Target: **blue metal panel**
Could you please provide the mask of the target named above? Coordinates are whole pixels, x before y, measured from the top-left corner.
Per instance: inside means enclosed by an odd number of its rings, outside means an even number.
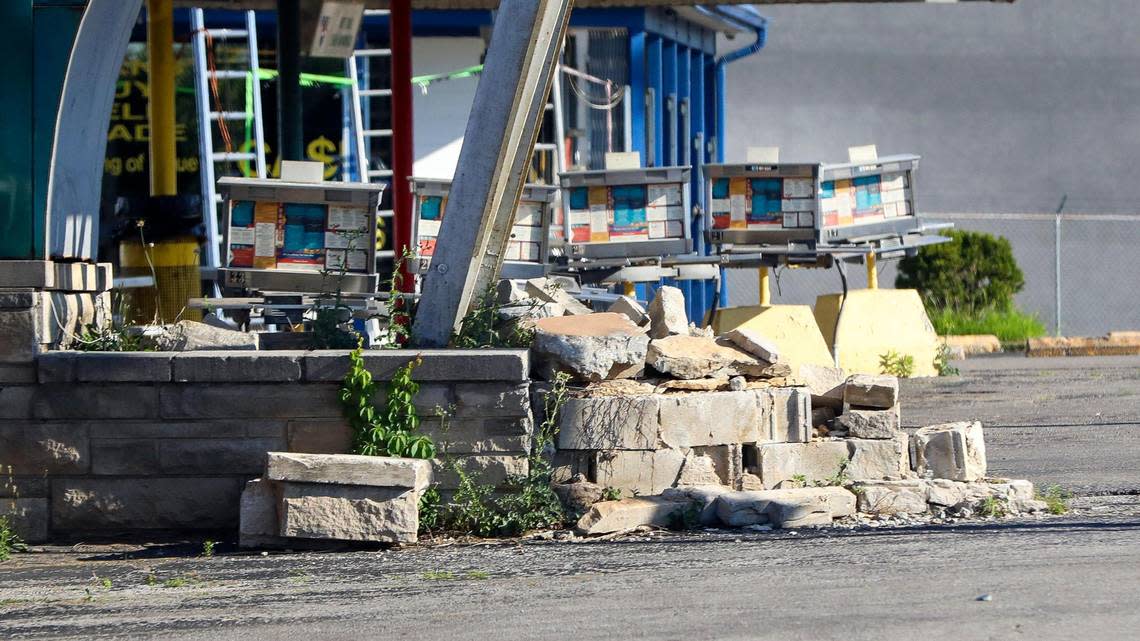
[[[662,134],[664,117],[663,80],[662,58],[663,54],[663,39],[659,36],[649,35],[646,42],[647,78],[647,90],[651,92],[651,103],[647,105],[649,111],[652,115],[652,123],[646,123],[646,131],[652,140],[649,151],[649,155],[646,159],[646,166],[664,166],[664,143]]]
[[[0,58],[6,62],[7,69],[0,83],[0,135],[4,142],[0,147],[0,259],[23,259],[42,258],[44,250],[43,208],[32,205],[36,199],[34,186],[33,107],[32,96],[35,58],[33,34],[33,8],[30,0],[18,1],[10,0],[0,4],[0,18],[5,26],[4,38],[0,39]]]
[[[679,155],[677,151],[677,104],[678,100],[677,91],[677,55],[678,47],[675,42],[663,39],[662,54],[662,85],[663,117],[661,129],[663,138],[663,147],[662,166],[676,166]]]
[[[630,109],[631,115],[631,131],[629,132],[632,150],[640,154],[643,162],[647,162],[648,152],[646,141],[645,100],[647,85],[646,34],[642,33],[630,35],[629,42],[629,63],[630,95],[628,99],[632,101]]]

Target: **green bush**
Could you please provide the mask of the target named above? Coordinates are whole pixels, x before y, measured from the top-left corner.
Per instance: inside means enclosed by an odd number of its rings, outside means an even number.
[[[980,334],[993,334],[1002,342],[1017,342],[1046,335],[1046,328],[1036,316],[1024,313],[1014,309],[1002,311],[992,309],[973,312],[962,312],[945,309],[927,310],[931,321],[937,333],[942,336]]]
[[[1011,245],[1007,239],[980,232],[956,230],[943,231],[952,241],[921,248],[916,256],[903,259],[899,264],[895,287],[918,290],[929,312],[936,310],[949,310],[972,313],[988,309],[1010,312],[1013,308],[1013,296],[1024,288],[1024,276],[1014,258]]]

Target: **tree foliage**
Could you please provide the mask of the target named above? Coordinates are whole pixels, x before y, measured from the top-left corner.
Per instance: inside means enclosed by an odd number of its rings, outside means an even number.
[[[916,256],[903,259],[899,264],[895,287],[918,290],[928,310],[947,309],[971,313],[987,309],[1006,311],[1013,309],[1013,296],[1024,288],[1024,276],[1013,255],[1011,244],[1006,238],[980,232],[957,230],[948,230],[942,234],[951,238],[950,242],[921,248]]]

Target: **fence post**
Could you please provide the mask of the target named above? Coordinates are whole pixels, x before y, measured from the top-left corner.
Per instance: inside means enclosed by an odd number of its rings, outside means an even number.
[[[1061,317],[1061,305],[1062,301],[1061,286],[1061,214],[1059,210],[1055,217],[1055,306],[1055,336],[1062,336]]]

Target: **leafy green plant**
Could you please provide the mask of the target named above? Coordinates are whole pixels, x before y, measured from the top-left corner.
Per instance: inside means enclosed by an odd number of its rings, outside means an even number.
[[[215,541],[208,539],[203,542],[202,556],[208,558],[214,556],[216,543]]]
[[[430,532],[436,530],[441,526],[443,517],[442,512],[442,497],[437,487],[433,485],[425,490],[421,496],[418,504],[419,516],[419,526],[421,532]]]
[[[618,488],[608,486],[602,489],[601,498],[602,501],[613,501],[620,500],[622,496],[622,491]]]
[[[799,487],[806,487],[808,484],[807,478],[805,474],[794,474],[790,479]]]
[[[832,486],[841,487],[847,485],[852,481],[847,471],[851,460],[847,457],[843,457],[838,460],[838,465],[836,473],[831,477],[815,483],[816,487],[828,487]]]
[[[1004,517],[1007,513],[1006,505],[1004,500],[992,495],[986,497],[983,501],[980,507],[980,514],[985,517],[996,518]]]
[[[1037,499],[1045,502],[1047,506],[1047,510],[1050,514],[1059,515],[1067,513],[1070,509],[1069,502],[1073,497],[1073,493],[1066,490],[1059,485],[1051,485],[1045,489],[1044,493],[1038,493]]]
[[[413,342],[412,329],[415,312],[414,299],[405,295],[402,291],[403,279],[403,265],[418,260],[415,251],[409,248],[405,248],[404,253],[395,261],[392,274],[388,286],[388,295],[385,301],[388,334],[387,339],[381,344],[386,348],[398,348]]]
[[[516,309],[525,312],[533,309],[541,303],[534,299],[516,303],[498,303],[496,286],[490,285],[480,296],[461,321],[459,331],[452,337],[452,344],[460,348],[485,348],[489,347],[510,348],[527,348],[533,342],[534,331],[526,322],[504,321],[501,317],[505,310]]]
[[[980,232],[957,230],[948,230],[941,233],[950,238],[950,242],[922,247],[914,257],[905,258],[899,262],[895,287],[919,290],[928,310],[947,309],[962,311],[974,311],[986,309],[1012,310],[1014,295],[1022,290],[1025,284],[1024,277],[1014,257],[1011,244],[1007,239]]]
[[[412,370],[423,361],[419,356],[397,369],[387,387],[385,411],[381,412],[372,401],[377,388],[371,373],[365,366],[360,343],[350,354],[350,366],[343,380],[339,396],[343,412],[353,431],[353,452],[360,455],[405,457],[427,459],[435,458],[436,448],[431,439],[424,435],[416,434],[420,421],[414,401],[420,387],[412,378]]]
[[[422,578],[426,580],[455,580],[457,577],[452,571],[427,571],[422,573]]]
[[[915,364],[914,357],[910,355],[901,355],[893,350],[880,355],[880,370],[882,374],[892,375],[901,378],[906,378],[912,376],[915,370]]]
[[[345,329],[344,325],[351,320],[354,311],[343,302],[343,281],[346,275],[348,266],[347,256],[355,249],[356,243],[362,234],[358,232],[349,232],[347,238],[346,258],[341,260],[339,268],[334,272],[326,267],[322,272],[322,291],[316,300],[312,310],[310,349],[351,349],[358,344],[360,338],[354,330]],[[332,303],[327,305],[324,301],[331,296],[326,285],[331,277],[335,278],[335,291],[332,295]]]
[[[1003,342],[1017,342],[1045,335],[1047,327],[1034,315],[1027,314],[1016,309],[1001,310],[987,309],[972,311],[962,311],[944,308],[928,310],[928,315],[937,333],[943,336],[977,334],[991,334],[996,336]]]
[[[683,508],[679,508],[669,515],[669,530],[690,531],[698,529],[701,527],[700,519],[701,509],[698,504],[690,502]]]
[[[950,347],[944,343],[940,343],[933,364],[940,377],[953,376],[958,376],[961,372],[950,363],[951,357]]]
[[[78,351],[121,352],[146,351],[142,345],[141,336],[131,334],[124,328],[113,323],[102,326],[92,323],[88,323],[81,332],[72,339],[71,348]]]
[[[15,531],[11,525],[7,516],[0,516],[0,562],[8,560],[12,552],[22,551],[26,549],[24,542]]]

